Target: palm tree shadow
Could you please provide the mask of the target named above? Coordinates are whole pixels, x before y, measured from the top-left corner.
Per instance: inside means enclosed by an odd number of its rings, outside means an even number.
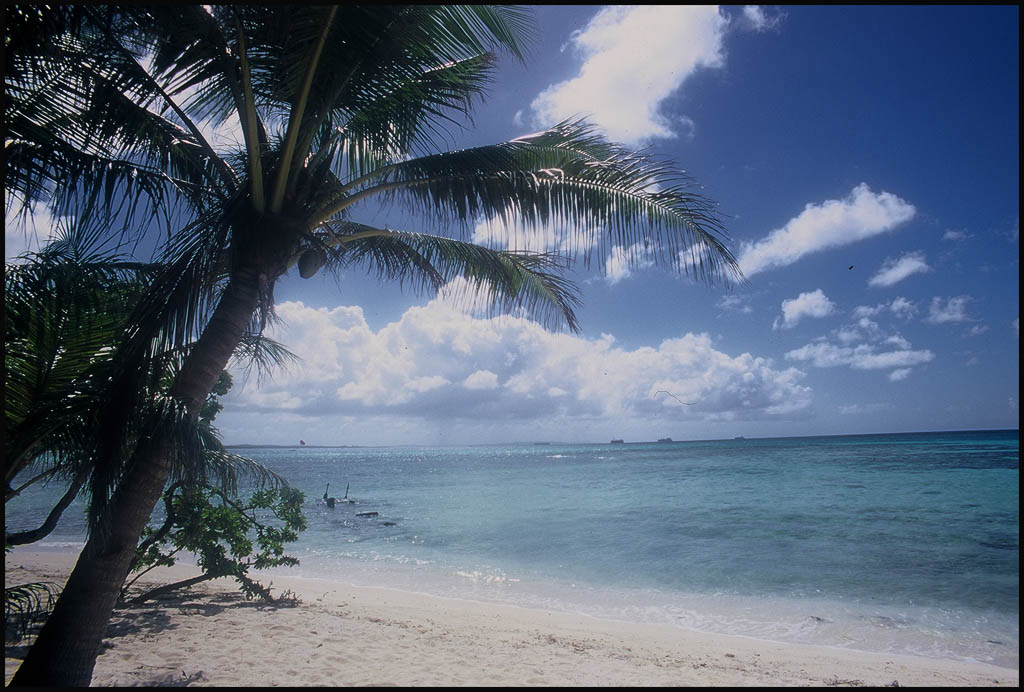
[[[115,648],[118,640],[131,636],[153,637],[178,628],[182,623],[182,617],[214,617],[230,609],[251,608],[270,610],[297,605],[296,599],[281,598],[274,603],[246,599],[241,593],[200,591],[167,594],[141,604],[123,601],[119,603],[107,628],[101,646],[101,652]],[[192,684],[207,681],[202,670],[186,675],[184,671],[174,672],[145,671],[141,669],[133,674],[137,679],[129,683],[135,686],[160,687],[186,687]],[[38,630],[38,626],[20,643],[9,642],[5,647],[5,658],[24,660]]]
[[[250,605],[241,595],[229,593],[196,593],[192,592],[165,595],[144,603],[122,602],[117,608],[105,634],[105,640],[138,634],[157,634],[178,627],[175,616],[189,616],[194,615],[206,617],[215,616],[229,608]]]
[[[252,608],[271,611],[298,605],[298,600],[285,594],[273,602],[246,599],[242,593],[199,591],[167,594],[145,603],[122,602],[116,610],[105,635],[105,641],[111,639],[140,634],[157,634],[178,627],[179,616],[214,617],[230,609]]]

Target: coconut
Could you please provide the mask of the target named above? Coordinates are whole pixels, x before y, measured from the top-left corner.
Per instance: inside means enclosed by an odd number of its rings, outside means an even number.
[[[304,251],[298,261],[299,273],[302,278],[310,278],[325,264],[326,258],[320,250],[314,249]]]

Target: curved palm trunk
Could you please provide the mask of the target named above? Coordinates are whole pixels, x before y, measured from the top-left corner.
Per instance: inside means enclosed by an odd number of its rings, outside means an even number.
[[[127,576],[139,539],[168,480],[172,464],[170,439],[157,429],[147,446],[138,450],[134,461],[118,487],[110,507],[110,529],[106,534],[94,533],[88,540],[50,616],[11,682],[12,686],[89,686],[96,657],[121,588]],[[184,364],[170,393],[186,404],[190,413],[195,416],[242,337],[259,300],[260,277],[257,271],[238,270],[234,273],[209,323]]]

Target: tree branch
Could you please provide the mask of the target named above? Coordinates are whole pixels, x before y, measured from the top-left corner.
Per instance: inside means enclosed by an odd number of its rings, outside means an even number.
[[[37,541],[48,535],[53,531],[64,511],[75,498],[88,477],[92,469],[88,466],[84,466],[75,476],[68,490],[51,511],[42,525],[36,529],[6,534],[5,541],[8,546],[29,544]]]

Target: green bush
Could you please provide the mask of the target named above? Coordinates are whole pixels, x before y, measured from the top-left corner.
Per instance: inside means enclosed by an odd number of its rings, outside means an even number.
[[[132,600],[142,601],[207,580],[223,577],[234,577],[246,599],[259,597],[271,601],[270,589],[255,581],[248,574],[250,569],[260,570],[278,566],[293,566],[299,564],[298,559],[284,554],[286,543],[294,542],[307,525],[302,509],[305,494],[293,488],[279,487],[256,491],[246,504],[212,486],[179,482],[171,486],[163,495],[167,516],[160,529],[147,528],[137,549],[132,571],[139,573],[122,589],[122,596],[143,575],[155,567],[174,565],[176,554],[193,553],[204,575],[147,591]]]

